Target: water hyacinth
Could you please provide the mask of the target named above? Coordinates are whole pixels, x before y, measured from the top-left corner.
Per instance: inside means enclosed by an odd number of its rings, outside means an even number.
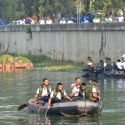
[[[48,70],[54,70],[59,71],[57,70],[61,71],[59,70],[63,71],[67,70],[71,71],[69,70],[76,71],[80,71],[82,69],[77,66],[75,66],[71,64],[67,65],[69,64],[66,65],[61,65],[57,66],[59,65],[53,66],[45,66],[45,68],[43,69]]]

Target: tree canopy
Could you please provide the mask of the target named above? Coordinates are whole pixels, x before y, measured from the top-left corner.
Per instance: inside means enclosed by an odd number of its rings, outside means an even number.
[[[124,13],[125,8],[124,10],[125,4],[125,0],[0,0],[0,17],[4,22],[9,21],[16,20],[22,16],[26,17],[27,16],[31,16],[35,15],[39,17],[43,16],[45,17],[49,15],[52,18],[56,17],[60,14],[62,15],[66,13],[73,14],[77,13],[77,9],[76,6],[79,1],[81,1],[82,5],[82,13],[86,13],[89,11],[92,13],[96,13],[97,10],[100,10],[105,14],[112,12],[116,12],[120,9],[122,9]]]

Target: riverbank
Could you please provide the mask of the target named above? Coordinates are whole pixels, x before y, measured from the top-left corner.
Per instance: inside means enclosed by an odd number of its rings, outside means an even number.
[[[32,61],[34,65],[34,67],[44,70],[49,70],[64,71],[75,71],[80,72],[82,67],[82,63],[75,63],[72,61],[55,60],[53,60],[43,55],[38,56],[30,55],[25,55],[25,57],[26,57]]]
[[[75,71],[80,72],[82,68],[82,63],[75,63],[72,61],[55,60],[51,60],[53,59],[47,57],[43,55],[20,55],[21,56],[23,56],[29,59],[33,64],[35,68],[38,68],[42,70],[49,70],[64,71]],[[20,56],[17,54],[15,53],[0,53],[0,56],[5,54],[9,54],[13,56],[13,57]]]

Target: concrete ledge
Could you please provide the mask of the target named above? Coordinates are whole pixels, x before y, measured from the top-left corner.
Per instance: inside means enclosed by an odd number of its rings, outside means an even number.
[[[25,25],[7,25],[5,26],[0,26],[0,32],[13,32],[20,31],[24,31]]]
[[[118,30],[122,31],[120,30],[125,30],[125,23],[100,23],[96,24],[92,23],[88,23],[84,24],[62,24],[46,25],[32,25],[32,26],[31,28],[33,32],[42,31],[100,31],[102,30],[107,31],[111,30],[110,31],[114,30]]]
[[[107,31],[115,31],[113,30],[119,31],[123,30],[124,32],[125,28],[125,23],[100,23],[96,24],[92,23],[88,23],[84,24],[60,24],[44,25],[31,25],[31,31],[36,32],[43,31],[41,32],[52,31],[102,31],[100,30]],[[13,32],[20,31],[24,32],[24,30],[26,26],[27,25],[9,25],[7,26],[0,26],[0,32],[11,32],[11,31]]]

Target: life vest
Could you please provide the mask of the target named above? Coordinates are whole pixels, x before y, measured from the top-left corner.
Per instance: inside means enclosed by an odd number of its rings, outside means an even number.
[[[84,99],[86,99],[86,92],[81,90],[79,92],[79,96],[83,98]],[[83,94],[84,92],[84,96]]]
[[[93,101],[97,99],[93,97],[93,95],[92,91],[93,87],[96,87],[95,83],[90,81],[88,82],[90,83],[87,83],[85,91],[86,91],[86,100],[88,100]]]
[[[97,68],[104,69],[104,64],[103,63],[99,63],[97,66]]]
[[[53,98],[55,98],[56,97],[58,92],[57,89],[54,89],[53,91],[54,93]],[[61,95],[61,99],[65,98],[64,97],[64,89],[60,91]]]
[[[43,90],[43,85],[41,85],[37,88],[39,88],[39,96],[40,98]],[[47,87],[47,93],[51,93],[50,89],[51,90],[50,88],[52,87],[48,86]]]
[[[107,60],[106,63],[107,64],[106,67],[107,70],[111,70],[112,68],[112,64],[110,60]]]
[[[85,69],[90,69],[90,64],[88,64],[93,62],[88,61],[86,62],[85,63],[83,66]]]

